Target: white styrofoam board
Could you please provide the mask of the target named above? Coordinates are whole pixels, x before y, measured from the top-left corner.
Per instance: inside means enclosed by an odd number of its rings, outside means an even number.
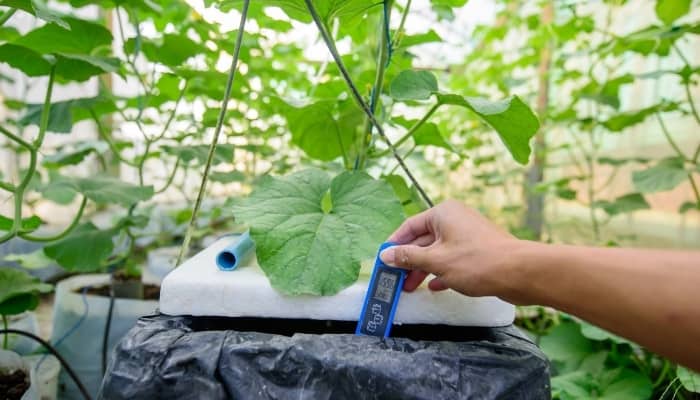
[[[286,296],[272,288],[266,276],[254,260],[234,271],[220,271],[216,265],[215,258],[220,251],[236,240],[236,236],[222,238],[187,261],[167,275],[162,283],[159,309],[163,314],[174,315],[281,318],[354,321],[358,319],[367,287],[371,268],[364,267],[357,282],[333,296]],[[452,290],[433,292],[423,285],[411,293],[402,293],[394,322],[398,324],[442,324],[458,326],[482,326],[487,327],[506,326],[513,322],[515,314],[514,306],[494,297],[468,297]]]

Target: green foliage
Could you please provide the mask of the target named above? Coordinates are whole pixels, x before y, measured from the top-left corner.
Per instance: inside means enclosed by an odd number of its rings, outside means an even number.
[[[656,164],[644,170],[636,171],[632,174],[632,180],[636,189],[643,193],[651,193],[671,190],[687,179],[689,172],[684,169],[684,160],[678,157],[673,157],[661,160]]]
[[[6,316],[20,314],[35,309],[39,302],[39,295],[42,293],[47,293],[52,290],[52,286],[47,284],[41,283],[38,278],[33,277],[24,271],[4,267],[0,269],[0,315]]]
[[[267,177],[260,181],[250,196],[232,210],[237,219],[247,223],[256,246],[258,261],[268,276],[273,287],[287,294],[331,295],[355,282],[359,273],[361,261],[373,257],[378,245],[404,220],[401,206],[388,183],[373,179],[363,172],[345,172],[331,179],[326,173],[319,170],[309,169],[281,178]]]
[[[101,230],[91,223],[85,223],[74,229],[68,236],[57,242],[46,246],[43,251],[47,256],[55,260],[62,267],[69,271],[86,273],[87,272],[95,272],[104,270],[104,263],[111,254],[114,247],[112,239],[114,232],[113,230]]]

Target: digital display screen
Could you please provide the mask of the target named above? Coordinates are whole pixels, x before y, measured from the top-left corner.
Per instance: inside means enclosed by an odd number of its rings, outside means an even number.
[[[377,280],[376,285],[374,296],[375,299],[381,301],[391,303],[393,298],[394,290],[398,277],[396,274],[381,271]]]

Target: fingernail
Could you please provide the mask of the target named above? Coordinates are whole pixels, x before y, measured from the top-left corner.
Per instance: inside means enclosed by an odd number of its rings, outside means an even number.
[[[380,253],[380,258],[384,263],[388,265],[393,266],[395,265],[395,250],[391,248],[385,250]]]

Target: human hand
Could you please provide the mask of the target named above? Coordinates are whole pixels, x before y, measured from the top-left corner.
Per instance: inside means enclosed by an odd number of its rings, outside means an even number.
[[[404,284],[404,291],[414,291],[430,273],[436,275],[427,286],[432,290],[443,290],[450,288],[470,296],[492,296],[507,297],[509,261],[511,253],[520,241],[491,222],[474,210],[457,201],[451,200],[442,203],[422,213],[409,218],[390,236],[388,240],[399,244],[382,252],[380,256],[385,264],[410,270]]]

